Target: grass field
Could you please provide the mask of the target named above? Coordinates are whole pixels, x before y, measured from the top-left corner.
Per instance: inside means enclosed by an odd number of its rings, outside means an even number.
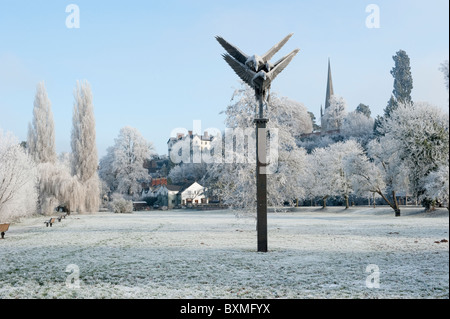
[[[298,208],[295,212],[270,213],[268,219],[269,253],[256,253],[256,230],[254,218],[238,218],[230,211],[199,211],[187,210],[140,212],[125,214],[100,213],[92,215],[72,215],[50,227],[44,226],[45,217],[32,217],[12,225],[0,244],[0,298],[198,298],[202,299],[223,298],[443,298],[449,299],[449,247],[448,243],[449,213],[445,208],[432,213],[423,213],[420,208],[403,208],[401,218],[395,218],[392,209],[381,208],[355,207],[348,210],[330,207],[325,211],[314,208]],[[379,288],[372,287],[379,275]]]

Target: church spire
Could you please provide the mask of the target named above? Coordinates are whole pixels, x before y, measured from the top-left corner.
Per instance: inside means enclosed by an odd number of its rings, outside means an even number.
[[[325,107],[325,111],[330,105],[330,98],[334,95],[332,79],[331,72],[330,59],[328,59],[328,74],[327,87],[326,96]]]

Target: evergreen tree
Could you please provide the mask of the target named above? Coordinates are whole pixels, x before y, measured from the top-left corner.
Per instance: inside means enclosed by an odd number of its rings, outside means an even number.
[[[384,110],[384,116],[385,118],[389,118],[392,112],[396,110],[398,107],[398,103],[396,99],[395,99],[393,95],[391,95],[391,97],[389,101],[388,100],[388,104]]]
[[[375,120],[374,129],[374,134],[379,136],[379,129],[383,120],[384,119],[388,119],[391,115],[398,107],[399,104],[408,105],[412,105],[413,102],[411,96],[411,92],[413,88],[413,81],[411,71],[410,63],[410,59],[406,52],[400,49],[393,58],[395,64],[390,72],[394,79],[394,88],[390,99],[384,111],[384,116],[382,117],[378,116]]]
[[[373,132],[375,137],[377,137],[381,135],[379,131],[379,127],[380,129],[384,118],[378,114],[374,121],[374,132]]]
[[[394,78],[394,86],[393,95],[397,102],[407,105],[412,103],[411,94],[413,87],[413,81],[411,73],[410,60],[409,56],[407,55],[405,51],[401,50],[396,53],[397,54],[393,57],[395,64],[394,68],[391,70],[391,74]]]
[[[314,114],[314,113],[308,111],[309,116],[310,115],[313,127],[313,131],[318,131],[322,128],[316,123],[316,118]]]
[[[369,106],[362,103],[361,103],[357,106],[356,111],[356,112],[364,114],[367,118],[370,118],[371,114],[371,111]]]

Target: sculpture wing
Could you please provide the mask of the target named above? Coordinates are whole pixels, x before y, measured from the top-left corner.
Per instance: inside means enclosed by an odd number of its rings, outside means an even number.
[[[293,34],[292,32],[277,44],[271,48],[268,52],[263,55],[262,58],[264,62],[265,63],[272,59],[273,56],[283,47]]]
[[[224,59],[241,79],[250,86],[253,87],[254,85],[252,81],[256,73],[250,69],[248,68],[243,64],[236,60],[231,56],[227,54],[223,54]]]
[[[249,57],[238,48],[225,40],[221,37],[216,35],[216,39],[229,54],[238,61],[243,64],[245,64],[245,63]]]
[[[289,54],[285,56],[275,63],[273,68],[268,74],[268,76],[271,82],[275,79],[277,75],[283,71],[285,67],[289,64],[294,57],[300,50],[296,49]]]

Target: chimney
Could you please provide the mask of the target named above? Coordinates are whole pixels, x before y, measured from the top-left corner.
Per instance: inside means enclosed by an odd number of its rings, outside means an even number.
[[[207,139],[209,138],[208,133],[206,130],[204,133],[204,138]]]
[[[188,135],[189,137],[193,135],[193,133],[192,135],[193,131],[188,131]]]

